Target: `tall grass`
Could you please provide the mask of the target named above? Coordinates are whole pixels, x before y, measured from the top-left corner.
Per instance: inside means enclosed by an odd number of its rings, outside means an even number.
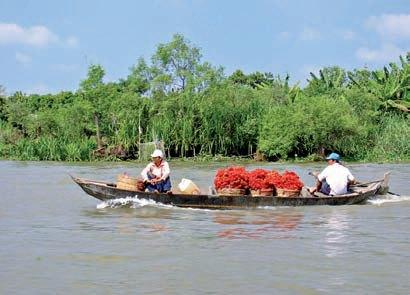
[[[181,157],[199,155],[247,155],[256,149],[260,117],[264,105],[263,98],[255,96],[255,91],[247,87],[235,87],[231,85],[224,85],[225,87],[211,89],[205,93],[186,93],[171,96],[166,100],[158,102],[158,108],[151,118],[149,130],[152,139],[162,139],[172,155]]]
[[[76,142],[68,142],[64,139],[45,137],[38,138],[40,139],[33,140],[25,138],[18,141],[12,146],[8,145],[0,144],[0,150],[2,157],[23,160],[34,160],[57,161],[89,161],[93,159],[93,151],[96,147],[93,140],[84,140]]]
[[[410,119],[405,116],[389,116],[383,118],[381,121],[379,131],[376,137],[374,147],[365,155],[365,159],[369,160],[386,161],[386,160],[393,161],[410,160]]]

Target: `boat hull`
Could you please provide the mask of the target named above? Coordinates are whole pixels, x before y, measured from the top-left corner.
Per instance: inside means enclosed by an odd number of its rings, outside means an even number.
[[[152,200],[159,203],[172,205],[182,207],[201,208],[220,209],[229,209],[252,208],[270,206],[303,206],[326,205],[346,205],[359,204],[376,195],[387,182],[386,179],[370,183],[370,185],[356,189],[354,193],[338,196],[313,196],[313,195],[293,197],[282,197],[276,196],[264,197],[254,197],[249,195],[237,196],[205,195],[172,194],[164,193],[154,193],[138,191],[131,191],[117,188],[115,184],[72,177],[73,179],[86,193],[102,201],[130,197],[136,197],[142,199]]]

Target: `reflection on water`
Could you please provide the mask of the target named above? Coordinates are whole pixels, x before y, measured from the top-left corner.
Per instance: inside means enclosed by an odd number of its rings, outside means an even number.
[[[99,264],[103,264],[122,263],[134,259],[134,257],[129,255],[117,255],[113,254],[107,255],[101,255],[86,253],[88,254],[71,254],[64,257],[62,258],[70,261],[74,261],[91,262]]]
[[[340,209],[338,210],[332,210],[330,215],[326,223],[325,222],[325,227],[327,230],[325,237],[325,242],[324,246],[326,255],[328,257],[335,257],[346,253],[346,247],[347,241],[346,237],[349,230],[349,220],[345,212]]]
[[[134,232],[135,231],[132,226],[131,219],[132,221],[133,214],[127,212],[123,212],[118,219],[118,229],[119,233],[124,234],[130,234]]]
[[[139,222],[137,227],[134,219],[151,220],[155,220],[159,221],[173,219],[173,213],[171,210],[149,206],[136,209],[132,207],[124,207],[123,206],[114,209],[110,207],[102,209],[92,210],[83,210],[83,215],[95,219],[93,223],[85,222],[80,222],[81,228],[86,230],[109,231],[114,231],[123,234],[132,234],[139,231],[156,232],[164,232],[169,231],[169,228],[161,222]],[[99,218],[103,221],[107,219],[112,219],[112,221],[98,223]]]
[[[242,212],[218,212],[214,214],[214,222],[221,225],[240,225],[218,231],[217,236],[221,238],[236,239],[250,238],[251,239],[258,239],[262,238],[267,239],[290,238],[292,237],[288,235],[283,235],[284,232],[290,232],[296,229],[303,218],[303,213],[296,211],[264,211],[259,212],[257,211],[250,211],[250,213]]]
[[[114,231],[124,234],[131,234],[137,232],[149,232],[162,233],[177,230],[168,223],[160,222],[168,220],[173,221],[192,222],[197,218],[201,219],[201,216],[206,219],[211,216],[217,230],[216,236],[220,238],[237,239],[288,239],[293,237],[290,233],[296,230],[303,219],[303,213],[295,208],[240,210],[202,210],[186,208],[171,207],[173,210],[160,204],[150,205],[140,206],[136,208],[132,206],[125,207],[121,204],[119,208],[105,207],[103,209],[89,210],[83,210],[83,214],[88,217],[98,220],[101,218],[102,222],[80,222],[82,229],[102,231]],[[136,219],[140,219],[136,225]],[[103,221],[108,219],[108,223]]]

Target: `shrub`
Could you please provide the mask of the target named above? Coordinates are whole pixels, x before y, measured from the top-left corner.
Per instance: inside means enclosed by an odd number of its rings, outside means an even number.
[[[318,97],[304,97],[290,105],[286,106],[277,106],[267,111],[263,118],[260,131],[259,144],[260,150],[270,157],[287,158],[296,155],[306,156],[321,150],[337,150],[346,155],[354,154],[356,146],[353,144],[356,140],[365,134],[365,130],[360,126],[358,118],[353,112],[348,102],[342,98],[338,98],[334,99],[328,96],[320,96]]]
[[[382,118],[379,131],[375,139],[375,146],[367,152],[366,159],[371,160],[391,160],[396,161],[410,159],[410,121],[408,117],[404,116],[392,116]]]

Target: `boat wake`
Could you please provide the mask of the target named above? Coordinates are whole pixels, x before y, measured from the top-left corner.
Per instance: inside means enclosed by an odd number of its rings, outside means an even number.
[[[276,210],[280,207],[278,206],[259,206],[255,208],[258,208],[256,209],[267,210]]]
[[[207,209],[199,208],[181,207],[170,205],[165,204],[146,199],[141,199],[136,196],[132,197],[121,198],[104,201],[97,205],[97,209],[114,208],[132,208],[153,207],[157,208],[174,209],[190,211],[210,211],[208,212],[221,211],[218,209]]]
[[[130,197],[114,199],[105,201],[97,205],[97,209],[112,208],[118,208],[122,207],[131,208],[139,208],[148,206],[152,207],[165,208],[173,208],[175,207],[171,205],[167,205],[150,200],[144,199],[140,199],[136,196],[134,197]]]
[[[368,200],[369,203],[374,205],[378,205],[379,206],[385,203],[393,203],[406,201],[410,201],[410,196],[401,196],[389,194],[381,196],[379,198],[375,199]]]

